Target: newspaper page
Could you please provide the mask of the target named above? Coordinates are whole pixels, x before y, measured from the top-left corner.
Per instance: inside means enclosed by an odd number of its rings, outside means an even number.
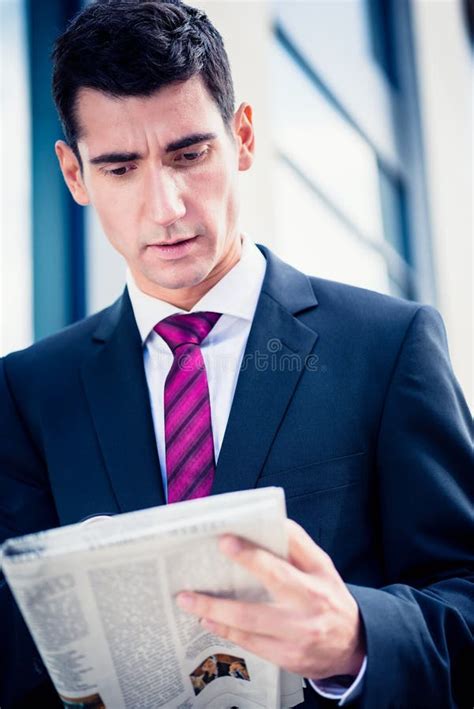
[[[226,494],[118,515],[93,524],[77,524],[6,541],[2,548],[2,569],[58,692],[67,709],[149,709],[236,708],[241,709],[293,707],[303,701],[302,678],[280,670],[276,666],[203,629],[198,619],[179,609],[174,599],[179,591],[192,590],[228,598],[257,602],[269,600],[268,593],[253,576],[218,550],[218,537],[225,532],[240,535],[283,557],[287,555],[285,496],[281,488],[265,488]]]

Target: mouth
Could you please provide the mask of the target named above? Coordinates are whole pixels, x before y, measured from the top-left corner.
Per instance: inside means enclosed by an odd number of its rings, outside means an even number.
[[[168,241],[160,242],[153,244],[150,245],[152,246],[165,247],[170,247],[178,245],[196,238],[194,235],[193,237],[183,238],[178,240],[172,241]]]
[[[193,249],[194,245],[200,237],[200,235],[195,236],[170,242],[162,242],[148,245],[147,249],[157,254],[162,258],[169,260],[179,258],[188,254]]]

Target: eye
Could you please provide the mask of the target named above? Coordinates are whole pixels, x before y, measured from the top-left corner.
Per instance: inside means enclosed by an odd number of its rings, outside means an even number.
[[[122,177],[126,175],[131,171],[137,168],[134,167],[136,166],[129,165],[131,166],[122,166],[118,168],[108,169],[104,170],[104,174],[117,177]]]
[[[205,157],[210,148],[206,147],[199,151],[193,151],[183,152],[176,155],[174,159],[174,163],[191,163],[198,162]]]
[[[183,158],[186,160],[193,161],[197,159],[202,155],[203,155],[204,151],[200,151],[202,152],[197,152],[187,153],[183,154]]]

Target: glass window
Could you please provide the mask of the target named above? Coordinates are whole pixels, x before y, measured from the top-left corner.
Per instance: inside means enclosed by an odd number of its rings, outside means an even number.
[[[380,198],[382,209],[385,237],[387,241],[396,252],[409,264],[411,263],[410,245],[408,240],[405,207],[405,191],[401,180],[390,174],[380,165],[379,170]]]
[[[111,304],[122,292],[124,288],[126,267],[123,259],[119,253],[113,248],[104,234],[96,212],[92,207],[86,207],[85,231],[86,245],[85,251],[86,257],[86,308],[89,315]]]
[[[275,153],[279,163],[276,174],[278,248],[281,254],[308,272],[310,266],[315,274],[407,297],[414,297],[416,280],[411,254],[406,194],[409,188],[402,162],[401,143],[395,141],[395,101],[401,101],[387,75],[389,58],[393,56],[390,42],[391,18],[387,13],[375,18],[370,0],[318,0],[314,2],[275,2],[274,39],[271,58],[273,80],[271,87]],[[376,21],[379,29],[385,33],[385,65],[376,53],[373,42]],[[293,220],[297,225],[296,233],[291,225]],[[295,243],[298,254],[292,256]]]
[[[274,43],[272,67],[276,77],[273,95],[274,135],[276,146],[297,165],[359,230],[375,241],[383,239],[383,231],[379,197],[378,172],[377,161],[373,150],[360,135],[321,94],[279,45]]]
[[[327,207],[291,169],[278,160],[275,167],[275,187],[276,222],[278,226],[278,237],[275,243],[276,250],[281,257],[303,272],[387,293],[391,292],[387,266],[382,255],[373,247],[361,239],[338,219],[336,215]]]
[[[274,3],[275,17],[279,28],[297,47],[322,82],[352,118],[364,135],[369,136],[371,142],[387,161],[397,167],[399,161],[393,119],[394,94],[381,65],[374,60],[369,9],[365,0],[289,0]]]
[[[1,126],[1,148],[0,187],[1,202],[0,265],[0,353],[4,353],[30,345],[33,339],[32,310],[32,262],[30,208],[31,191],[30,132],[25,6],[23,0],[0,0],[0,67],[1,89],[0,109],[2,117]]]

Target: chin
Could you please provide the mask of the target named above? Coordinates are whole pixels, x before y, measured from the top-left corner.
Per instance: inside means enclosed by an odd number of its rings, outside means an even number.
[[[164,277],[162,273],[158,277],[151,279],[153,284],[159,288],[171,290],[180,290],[195,287],[205,280],[209,273],[207,270],[203,272],[191,274],[178,274],[170,275],[168,278]]]

